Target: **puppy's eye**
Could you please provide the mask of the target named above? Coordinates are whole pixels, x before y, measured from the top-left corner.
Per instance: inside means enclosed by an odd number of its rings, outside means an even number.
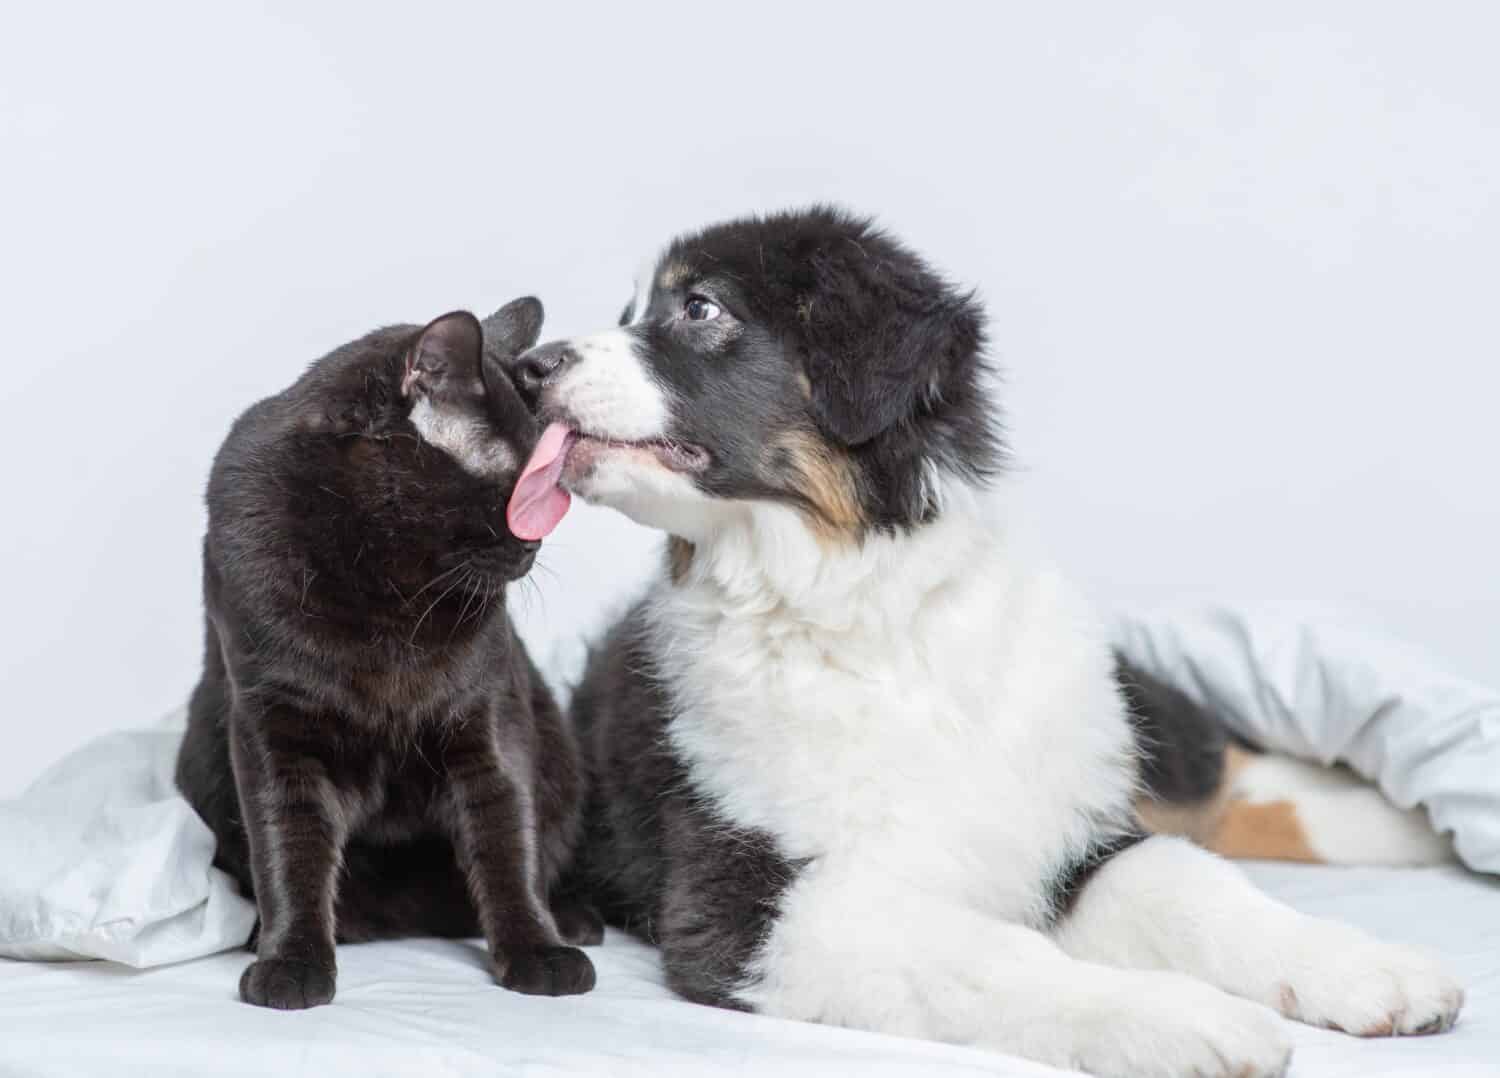
[[[706,321],[718,318],[722,312],[720,306],[705,297],[693,295],[688,298],[683,309],[683,317],[691,321]]]

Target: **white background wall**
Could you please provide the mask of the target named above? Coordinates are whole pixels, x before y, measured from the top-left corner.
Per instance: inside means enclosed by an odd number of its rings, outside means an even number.
[[[641,257],[675,230],[746,211],[831,199],[871,211],[988,300],[1017,457],[1062,558],[1111,603],[1207,593],[1342,600],[1474,676],[1500,683],[1500,442],[1496,435],[1500,226],[1500,17],[1494,4],[1189,5],[1150,19],[1111,5],[600,4],[599,10],[431,4],[402,19],[365,5],[33,5],[9,14],[0,41],[0,273],[5,373],[0,378],[0,717],[0,796],[94,732],[148,722],[186,697],[199,659],[198,549],[205,470],[233,415],[331,347],[382,322],[421,320],[459,304],[487,309],[525,291],[544,297],[553,335],[596,327],[619,312]],[[574,639],[639,578],[655,541],[614,516],[582,509],[558,532],[524,613],[533,640]]]

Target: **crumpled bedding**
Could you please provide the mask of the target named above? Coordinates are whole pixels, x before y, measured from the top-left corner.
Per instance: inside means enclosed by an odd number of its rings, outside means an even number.
[[[1459,859],[1477,871],[1500,874],[1500,691],[1448,674],[1426,657],[1369,630],[1329,607],[1283,603],[1269,604],[1200,604],[1127,614],[1119,619],[1116,642],[1132,661],[1204,704],[1255,745],[1325,764],[1343,763],[1370,781],[1401,809],[1422,805],[1439,831],[1451,833]]]
[[[1459,856],[1472,868],[1500,874],[1500,693],[1441,673],[1430,662],[1328,613],[1290,607],[1235,604],[1127,614],[1118,620],[1117,643],[1134,662],[1198,698],[1254,743],[1325,763],[1344,762],[1371,780],[1400,806],[1425,805],[1437,827],[1452,832]],[[0,956],[33,959],[102,958],[140,969],[204,956],[244,943],[254,922],[254,908],[212,864],[213,837],[173,787],[172,774],[183,715],[179,712],[151,730],[116,733],[92,742],[54,766],[17,800],[0,803]]]
[[[212,833],[175,789],[172,776],[184,717],[178,712],[155,729],[120,732],[94,740],[47,771],[19,799],[0,803],[0,956],[25,959],[100,958],[139,968],[178,962],[243,945],[253,928],[256,911],[227,876],[211,866],[215,842]]]
[[[597,989],[584,996],[548,999],[511,994],[493,985],[480,942],[417,940],[341,947],[338,994],[334,1004],[302,1012],[275,1012],[238,1003],[235,986],[249,955],[242,950],[143,971],[111,963],[0,963],[0,1073],[38,1078],[127,1074],[304,1078],[434,1077],[448,1075],[768,1076],[772,1078],[909,1075],[949,1078],[989,1075],[1028,1077],[1061,1073],[1020,1059],[975,1050],[721,1011],[676,1000],[665,986],[654,949],[610,931],[602,948],[590,949],[600,976]],[[1500,1071],[1500,882],[1455,867],[1399,870],[1253,864],[1246,867],[1258,885],[1306,912],[1343,918],[1388,939],[1427,945],[1445,956],[1468,988],[1468,1004],[1455,1031],[1438,1037],[1364,1040],[1296,1025],[1292,1078],[1496,1078]]]
[[[595,955],[600,987],[586,996],[544,1001],[494,988],[481,949],[469,942],[418,940],[342,947],[337,1004],[292,1015],[237,1004],[236,988],[255,911],[211,864],[212,836],[172,787],[181,714],[152,729],[114,734],[91,743],[50,769],[20,799],[0,804],[0,956],[19,959],[100,958],[105,962],[0,962],[0,1073],[304,1074],[587,1073],[628,1074],[1044,1074],[1047,1068],[977,1051],[723,1012],[681,1002],[664,987],[653,950],[613,931]],[[1333,618],[1271,609],[1223,606],[1128,615],[1120,620],[1118,641],[1133,660],[1219,711],[1239,732],[1262,745],[1324,762],[1345,761],[1402,805],[1425,804],[1471,867],[1500,873],[1500,694],[1442,674],[1403,650]],[[1255,880],[1298,908],[1351,921],[1387,938],[1429,945],[1447,956],[1471,989],[1466,1016],[1451,1036],[1400,1041],[1363,1041],[1299,1027],[1296,1074],[1500,1076],[1500,883],[1457,869],[1388,870],[1250,864]]]

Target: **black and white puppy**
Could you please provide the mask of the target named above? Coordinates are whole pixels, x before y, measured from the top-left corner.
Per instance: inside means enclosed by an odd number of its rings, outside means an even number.
[[[1179,837],[1141,837],[1132,803],[1139,787],[1133,734],[1104,629],[1088,606],[991,510],[1003,453],[986,374],[981,307],[868,221],[821,209],[731,222],[674,241],[654,264],[615,330],[539,346],[518,359],[514,377],[552,422],[511,498],[509,522],[518,536],[546,531],[574,492],[671,534],[663,575],[595,653],[573,703],[594,785],[579,870],[608,917],[660,943],[670,983],[689,999],[788,1017],[987,1047],[1109,1075],[1275,1075],[1286,1068],[1291,1042],[1276,1014],[1365,1036],[1445,1030],[1461,1009],[1462,990],[1430,957],[1294,911],[1257,892],[1233,865]]]

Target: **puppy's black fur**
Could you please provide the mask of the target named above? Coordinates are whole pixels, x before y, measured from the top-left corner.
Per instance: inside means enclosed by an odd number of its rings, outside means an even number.
[[[1155,677],[1128,661],[1123,654],[1115,652],[1117,676],[1133,725],[1144,787],[1150,796],[1165,803],[1190,804],[1212,798],[1224,780],[1225,753],[1233,738],[1220,720],[1177,688]]]
[[[572,883],[612,923],[663,947],[668,984],[691,1001],[744,1010],[744,1005],[732,995],[774,917],[777,899],[800,867],[779,854],[769,836],[743,827],[730,827],[695,795],[685,770],[667,742],[661,719],[668,707],[640,606],[613,628],[595,652],[572,703],[572,713],[587,724],[578,734],[591,769],[583,839]]]
[[[409,416],[424,379],[432,379],[433,407],[467,408],[506,458],[519,464],[536,440],[536,423],[498,364],[534,342],[541,320],[540,304],[530,298],[508,305],[484,324],[461,311],[427,325],[379,329],[317,361],[291,388],[250,408],[236,423],[215,461],[208,487],[209,524],[204,544],[205,656],[177,769],[177,783],[219,839],[216,861],[259,905],[258,956],[240,980],[244,1000],[282,1009],[327,1003],[335,991],[334,942],[411,934],[484,935],[501,985],[524,992],[554,994],[587,991],[595,977],[587,956],[562,942],[546,901],[577,838],[583,787],[576,743],[505,613],[505,586],[529,570],[538,544],[517,540],[505,526],[505,501],[515,474],[477,477],[420,437]],[[573,942],[597,941],[600,926],[584,911],[568,909],[560,915]]]

